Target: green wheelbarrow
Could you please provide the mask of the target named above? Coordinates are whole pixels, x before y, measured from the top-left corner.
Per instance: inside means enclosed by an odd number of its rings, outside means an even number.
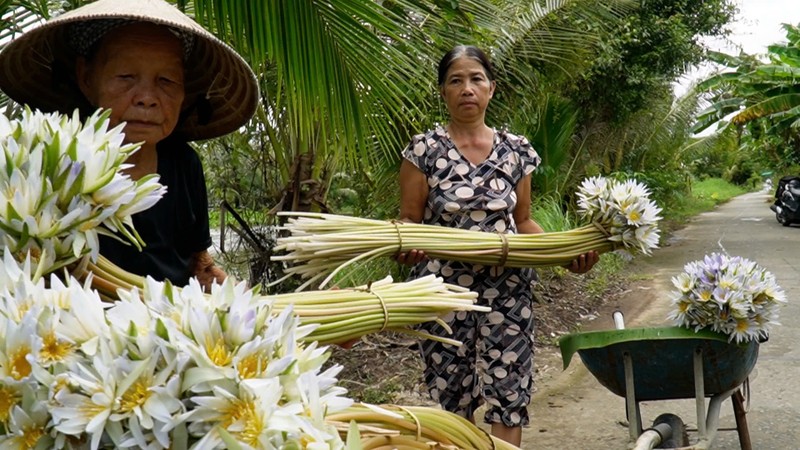
[[[758,357],[759,343],[754,341],[741,344],[730,343],[726,335],[706,330],[698,331],[676,327],[624,329],[621,316],[619,312],[615,314],[616,330],[569,334],[561,338],[559,343],[565,370],[576,352],[589,371],[601,384],[615,394],[625,398],[630,437],[635,450],[662,448],[693,450],[710,449],[718,429],[720,406],[725,399],[732,398],[737,431],[742,450],[752,450],[747,426],[743,390],[747,391],[748,379]],[[642,430],[639,402],[692,398],[696,401],[698,439],[690,445],[683,422],[677,415],[665,414],[658,417],[651,428]],[[707,412],[705,403],[708,396],[709,402]]]

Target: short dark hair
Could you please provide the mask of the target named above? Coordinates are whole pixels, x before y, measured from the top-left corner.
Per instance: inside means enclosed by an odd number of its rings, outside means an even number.
[[[445,83],[447,72],[454,61],[461,57],[466,57],[474,59],[480,63],[490,81],[495,81],[495,73],[491,62],[485,52],[475,46],[467,45],[458,45],[446,53],[439,62],[438,69],[438,85],[441,86]]]

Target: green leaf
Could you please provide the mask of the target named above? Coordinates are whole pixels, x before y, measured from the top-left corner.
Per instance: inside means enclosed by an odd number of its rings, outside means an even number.
[[[600,348],[623,342],[654,340],[681,339],[694,339],[701,338],[729,342],[728,336],[708,330],[695,331],[691,329],[680,327],[660,327],[658,328],[634,328],[618,330],[599,331],[570,334],[562,337],[559,341],[559,347],[561,348],[563,368],[567,369],[575,352],[585,349]]]
[[[165,340],[165,341],[169,341],[169,332],[166,326],[161,318],[156,319],[156,324],[155,331],[156,335]]]
[[[764,117],[770,116],[787,111],[799,105],[800,105],[800,94],[787,94],[775,96],[751,106],[747,108],[732,119],[732,123],[737,124],[741,124],[755,120]]]

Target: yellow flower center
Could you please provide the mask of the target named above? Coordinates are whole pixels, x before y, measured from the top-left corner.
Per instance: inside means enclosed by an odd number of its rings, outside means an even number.
[[[239,375],[242,379],[246,379],[255,378],[263,372],[267,365],[266,359],[256,354],[252,354],[244,358],[237,364],[237,368]]]
[[[637,212],[639,211],[632,211],[629,216],[631,221],[637,221],[641,219],[641,215]]]
[[[206,351],[208,356],[214,364],[220,367],[228,366],[231,363],[232,357],[226,346],[223,338],[219,337],[215,342],[211,342],[211,340],[207,338],[206,347]]]
[[[123,394],[120,400],[120,409],[125,412],[131,411],[135,408],[144,404],[150,396],[151,392],[148,388],[149,384],[144,378],[140,378]]]
[[[21,448],[29,449],[33,449],[35,447],[39,440],[45,433],[43,428],[38,426],[34,427],[23,429],[23,435],[21,441]]]
[[[19,402],[19,397],[17,396],[17,392],[8,387],[4,386],[0,388],[0,422],[7,423],[11,413],[12,408]]]
[[[737,320],[736,330],[740,332],[742,332],[746,331],[750,328],[749,323],[747,320]]]
[[[20,380],[30,375],[32,369],[30,364],[26,357],[30,352],[30,347],[24,346],[9,354],[9,370],[11,377],[16,380]]]
[[[65,357],[71,353],[73,349],[72,345],[67,342],[59,342],[54,332],[51,332],[43,337],[43,345],[39,355],[43,361],[53,363],[63,361]]]
[[[20,251],[15,253],[15,259],[20,262],[24,262],[28,254],[30,254],[31,264],[37,264],[41,256],[41,251],[38,249],[33,247],[25,251]]]
[[[699,300],[703,302],[705,302],[710,300],[712,296],[712,292],[708,290],[704,290],[699,293]]]
[[[89,418],[93,418],[106,410],[106,406],[94,403],[90,401],[85,401],[77,408],[82,417]]]
[[[230,411],[231,419],[237,418],[231,422],[239,421],[244,427],[238,433],[238,440],[251,446],[256,447],[259,441],[259,437],[263,430],[263,424],[255,408],[255,405],[249,402],[239,401],[236,406],[237,411]]]
[[[221,420],[220,419],[221,425],[225,428],[227,428],[234,423],[247,414],[248,406],[249,406],[246,402],[239,400],[232,402],[230,407],[226,409],[227,410],[222,413],[226,416]]]

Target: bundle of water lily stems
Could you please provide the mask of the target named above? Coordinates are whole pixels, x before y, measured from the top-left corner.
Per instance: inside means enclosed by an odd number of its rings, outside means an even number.
[[[597,177],[585,181],[579,194],[581,213],[590,224],[566,231],[531,234],[514,234],[494,233],[396,221],[377,220],[321,213],[285,212],[278,214],[290,217],[284,227],[291,235],[279,238],[274,251],[287,253],[272,258],[292,263],[286,270],[287,276],[298,275],[307,280],[297,290],[303,289],[321,280],[318,287],[324,287],[340,271],[351,264],[414,249],[423,251],[430,258],[460,261],[480,265],[515,267],[550,267],[567,265],[580,255],[590,251],[602,253],[620,249],[647,254],[658,242],[658,230],[656,224],[660,210],[648,198],[649,192],[644,186],[632,181],[621,183]]]
[[[361,438],[361,449],[366,450],[389,449],[432,449],[511,450],[519,448],[490,435],[460,416],[443,410],[429,407],[409,406],[355,404],[343,411],[327,415],[326,422],[331,423],[340,422],[337,426],[342,434],[347,431],[347,424],[352,421],[357,423]]]
[[[461,342],[441,336],[430,335],[413,329],[414,325],[430,321],[438,321],[448,329],[440,317],[452,311],[489,311],[489,308],[474,304],[477,294],[459,286],[444,283],[442,279],[432,275],[401,283],[394,283],[390,276],[361,287],[257,296],[261,299],[271,301],[276,314],[291,306],[303,325],[314,324],[319,325],[304,340],[318,342],[323,345],[345,342],[368,334],[389,330],[423,337],[456,345]],[[146,289],[147,280],[143,277],[124,271],[100,255],[97,262],[87,264],[84,272],[76,274],[79,279],[90,282],[93,288],[109,301],[117,299],[117,289]]]

